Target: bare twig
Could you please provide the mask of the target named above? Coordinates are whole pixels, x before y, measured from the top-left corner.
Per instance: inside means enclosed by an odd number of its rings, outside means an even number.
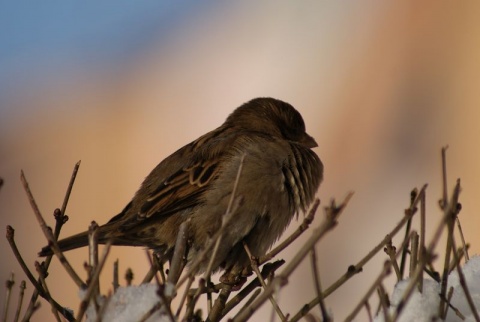
[[[23,270],[27,277],[35,288],[41,293],[42,297],[45,295],[42,287],[37,281],[31,272],[28,268],[16,245],[14,238],[15,231],[12,226],[8,225],[7,224],[6,231],[6,237],[9,243],[16,258]]]
[[[257,288],[252,295],[246,302],[244,306],[240,309],[239,313],[244,309],[250,306],[250,305],[258,296],[261,292],[261,289]],[[226,315],[225,311],[228,307],[228,302],[223,313],[222,312],[222,316],[224,316]]]
[[[422,188],[409,208],[405,210],[405,215],[402,219],[382,241],[378,244],[363,258],[356,264],[348,267],[347,272],[323,292],[324,299],[327,297],[352,277],[362,271],[364,265],[382,249],[390,239],[394,237],[416,212],[417,206],[426,190],[428,185],[426,183]],[[318,304],[319,299],[315,298],[307,304],[292,317],[291,322],[297,321]]]
[[[417,258],[417,264],[419,262],[418,261],[423,262],[425,262],[425,242],[426,220],[426,197],[424,193],[421,198],[420,205],[420,235],[419,254]],[[418,286],[420,292],[423,292],[423,275],[421,275],[420,278]]]
[[[146,284],[151,282],[151,281],[156,275],[160,268],[158,258],[154,252],[151,257],[149,250],[146,250],[146,254],[147,258],[150,263],[150,268],[146,275],[143,279],[141,283],[142,284]],[[165,281],[165,279],[162,280]],[[163,268],[162,271],[163,273]]]
[[[181,313],[181,311],[187,298],[188,292],[190,290],[191,286],[193,283],[195,278],[193,277],[194,276],[190,277],[188,281],[184,292],[181,299],[177,310],[175,316],[175,317],[178,321],[178,319]]]
[[[16,322],[19,320],[20,314],[24,296],[24,294],[26,287],[26,283],[23,279],[20,284],[20,290],[19,295],[18,302],[15,315],[13,321]]]
[[[386,322],[391,322],[391,321],[388,314],[388,308],[390,305],[387,294],[383,285],[381,282],[377,289],[379,297],[379,302],[383,312],[384,320]]]
[[[80,165],[81,161],[78,161],[75,165],[71,176],[63,202],[61,210],[57,209],[54,211],[54,215],[56,222],[54,233],[55,239],[58,239],[61,229],[68,219],[68,216],[65,215],[65,213],[68,202]],[[29,316],[26,314],[32,314],[36,310],[35,307],[37,299],[40,291],[36,288],[35,289],[30,300],[30,304],[28,308],[24,317],[25,320],[29,320]],[[53,252],[51,255],[47,256],[44,262],[44,267],[47,272],[53,256]],[[69,316],[73,319],[73,315],[68,312]],[[38,284],[40,284],[40,280],[38,280]]]
[[[384,249],[385,253],[389,256],[393,267],[397,277],[397,281],[399,281],[401,280],[401,276],[400,269],[399,267],[396,259],[397,255],[396,249],[393,245],[391,239],[386,245]]]
[[[386,261],[384,265],[384,268],[371,286],[366,293],[362,298],[354,309],[345,319],[346,322],[348,322],[352,321],[361,309],[366,301],[368,301],[368,299],[383,281],[385,277],[389,275],[391,271],[391,261]]]
[[[443,204],[444,215],[443,220],[445,225],[447,226],[448,234],[444,265],[441,283],[440,297],[446,297],[449,268],[451,251],[456,249],[452,248],[452,244],[453,238],[449,237],[453,235],[454,225],[454,221],[456,217],[457,211],[457,207],[460,190],[460,179],[458,179],[453,192],[450,202],[446,199],[444,199]],[[439,308],[439,316],[441,316],[445,310],[445,303],[442,301],[440,301]],[[443,160],[444,167],[446,167],[445,162]]]
[[[462,247],[457,249],[457,254],[452,261],[449,266],[449,275],[457,266],[457,260],[460,261],[463,259],[465,253],[464,252],[464,248]],[[469,245],[467,243],[466,248],[468,251]]]
[[[193,295],[188,297],[186,307],[186,314],[184,320],[185,318],[188,322],[189,321],[193,319],[194,311],[195,306],[202,291],[205,287],[205,281],[201,277],[198,282],[198,287],[196,291]],[[210,314],[212,314],[211,311]]]
[[[180,276],[185,265],[186,256],[187,248],[187,228],[189,224],[189,219],[180,225],[179,230],[177,236],[176,242],[168,276],[166,284],[170,284],[172,288],[174,288]],[[169,294],[167,297],[171,297]]]
[[[206,321],[207,322],[216,322],[220,320],[222,315],[222,313],[225,307],[225,305],[232,290],[232,285],[224,284],[222,289],[215,302],[210,312]]]
[[[400,274],[401,278],[399,279],[403,279],[405,269],[406,257],[408,250],[409,245],[407,244],[404,249],[401,250],[402,252],[400,263]],[[410,207],[414,203],[416,198],[418,195],[418,190],[419,189],[415,188],[411,191],[410,196]],[[407,222],[405,231],[405,235],[404,238],[410,234],[411,226],[412,222],[412,218],[410,218]]]
[[[257,259],[252,255],[247,244],[243,241],[243,245],[246,252],[250,259],[250,261],[252,268],[260,282],[263,288],[266,290],[267,286],[262,276],[257,263]],[[280,317],[281,321],[286,321],[285,315],[284,315],[273,296],[272,294],[269,298],[269,299],[274,309],[279,317]],[[223,312],[223,307],[222,310]]]
[[[61,210],[61,215],[65,215],[66,210],[71,193],[81,162],[81,160],[79,160],[75,165],[70,179],[62,205]],[[56,229],[55,231],[55,235],[58,239],[58,235],[60,231],[60,229]]]
[[[412,236],[411,241],[411,245],[410,264],[410,270],[409,277],[411,277],[416,267],[418,260],[418,249],[419,237],[418,233],[415,232]],[[420,287],[418,291],[421,291]]]
[[[453,255],[457,264],[457,270],[460,284],[464,292],[467,302],[476,322],[480,322],[480,317],[474,303],[472,298],[463,273],[463,269],[461,268],[460,261],[457,256],[456,252],[454,250]],[[456,249],[456,245],[453,234],[448,237],[452,240],[451,241],[453,249]],[[453,221],[452,223],[451,221],[450,225],[454,225]]]
[[[37,302],[36,302],[28,307],[23,318],[22,319],[23,322],[29,322],[33,314],[41,307],[41,303]],[[72,320],[68,320],[71,321],[75,321],[73,317]]]
[[[79,277],[63,254],[59,247],[55,238],[50,228],[47,226],[45,221],[42,216],[31,191],[28,183],[26,179],[23,171],[21,171],[21,180],[35,215],[41,227],[43,232],[49,243],[49,245],[64,267],[72,279],[77,285],[79,287],[85,287],[85,283]]]
[[[462,244],[465,256],[465,262],[467,262],[469,261],[468,248],[466,243],[461,225],[458,217],[457,215],[456,221],[460,237],[461,237]],[[458,206],[460,206],[461,205],[459,203]],[[459,209],[458,209],[459,211],[461,210]],[[462,207],[458,207],[460,208]]]
[[[426,263],[428,263],[433,256],[433,252],[440,238],[444,229],[448,222],[448,219],[451,215],[448,209],[444,214],[444,218],[439,224],[427,248],[423,258],[418,264],[416,269],[410,281],[405,290],[404,294],[397,307],[391,319],[394,320],[398,317],[412,293],[422,274],[424,270]],[[452,204],[457,204],[458,198],[460,191],[460,181],[458,180],[454,190],[450,204],[445,208],[451,208]],[[445,298],[445,292],[440,294],[441,298]],[[443,314],[444,310],[439,311],[439,314]],[[444,300],[439,302],[444,303]]]
[[[442,198],[443,204],[442,208],[446,206],[447,201],[448,203],[448,194],[447,189],[448,191],[447,179],[447,175],[446,156],[446,150],[448,149],[448,145],[443,147],[442,147],[441,151],[442,165],[442,192]]]
[[[46,283],[45,280],[45,276],[46,272],[40,263],[36,261],[35,264],[36,269],[39,275],[39,278],[46,295],[48,302],[50,303],[52,312],[57,321],[57,322],[61,322],[60,317],[53,303],[53,301]]]
[[[385,277],[389,275],[392,267],[396,261],[396,256],[402,253],[396,253],[394,258],[389,261],[386,261],[382,270],[377,278],[366,293],[359,302],[352,312],[344,321],[352,321],[361,309],[364,304],[370,297],[373,293],[383,281]],[[409,241],[413,232],[411,232],[402,243],[401,250]]]
[[[232,309],[251,293],[255,289],[261,285],[259,280],[260,279],[256,278],[246,286],[235,296],[231,300],[227,302],[224,309],[222,313],[222,317],[226,315]],[[272,276],[277,269],[282,266],[286,262],[283,260],[278,260],[272,263],[268,263],[263,266],[261,273],[263,280],[270,276]],[[252,302],[249,302],[243,306],[247,306]],[[252,298],[249,299],[252,300]]]
[[[319,299],[319,305],[320,311],[322,315],[323,322],[327,322],[331,321],[331,319],[327,312],[323,297],[321,285],[321,282],[317,265],[317,259],[315,247],[313,247],[310,252],[311,256],[312,272],[315,285],[316,294]]]
[[[451,299],[452,295],[453,297],[454,288],[452,287],[450,287],[447,298],[444,298],[440,297],[440,300],[445,302],[448,306],[448,308],[452,309],[455,313],[462,321],[466,320],[465,316],[461,313],[461,311],[450,303]],[[446,312],[448,312],[447,310]],[[446,313],[445,314],[446,316]]]
[[[113,291],[116,292],[119,287],[119,261],[118,259],[114,261],[113,268],[113,281],[112,283],[113,287]]]
[[[81,321],[82,318],[94,293],[95,288],[101,272],[103,268],[110,250],[111,245],[111,241],[108,241],[105,246],[101,257],[98,264],[93,273],[90,279],[90,282],[87,288],[80,306],[76,319],[77,321]]]
[[[19,251],[16,245],[14,238],[14,234],[15,230],[10,226],[8,224],[7,228],[6,237],[16,258],[25,274],[35,288],[36,292],[42,297],[48,301],[45,292],[39,281],[36,279],[28,268]],[[25,314],[24,319],[28,320],[33,313],[38,309],[38,305],[36,305],[36,297],[34,300],[32,296],[30,304]],[[55,301],[54,302],[56,309],[64,315],[67,320],[72,321],[74,318],[72,314]],[[35,302],[32,301],[35,300]]]
[[[148,320],[156,311],[160,310],[162,306],[161,302],[158,302],[153,306],[137,321],[140,322],[144,322]]]
[[[93,270],[97,268],[98,262],[98,224],[94,221],[92,221],[89,227],[88,231],[89,265],[89,278],[91,281]],[[93,292],[93,298],[97,299],[97,297],[100,292],[100,284],[98,278]]]
[[[11,273],[10,278],[6,281],[5,285],[6,287],[6,292],[4,305],[3,312],[3,317],[2,321],[6,322],[7,320],[8,313],[10,300],[11,296],[11,291],[14,284],[14,275],[15,274]]]
[[[373,322],[372,312],[371,311],[371,307],[368,300],[364,304],[365,308],[367,312],[368,317],[369,321],[368,319],[369,322]]]
[[[447,296],[447,298],[446,303],[447,303],[444,314],[441,316],[447,316],[449,307],[450,307],[452,297],[453,297],[454,288],[451,285],[450,287]]]

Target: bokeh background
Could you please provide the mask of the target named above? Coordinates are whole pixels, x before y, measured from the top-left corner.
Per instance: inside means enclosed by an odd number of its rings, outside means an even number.
[[[462,178],[462,228],[474,254],[480,251],[480,104],[480,5],[475,1],[449,2],[437,1],[407,2],[363,1],[244,1],[240,2],[188,1],[118,1],[76,2],[45,1],[29,3],[0,0],[0,176],[5,180],[0,192],[0,226],[13,225],[21,252],[33,271],[36,254],[45,241],[20,184],[19,175],[23,168],[43,215],[53,224],[52,211],[61,205],[74,162],[83,160],[67,211],[71,219],[62,232],[63,237],[86,229],[93,219],[102,224],[124,207],[149,171],[163,158],[190,141],[221,124],[233,109],[253,97],[270,96],[290,102],[303,114],[309,132],[320,143],[316,151],[325,163],[325,180],[318,194],[324,205],[333,197],[341,199],[352,189],[356,193],[338,225],[317,247],[322,285],[327,287],[362,257],[399,221],[408,204],[410,190],[428,182],[428,237],[441,218],[437,203],[441,195],[440,148],[448,144],[448,168],[450,191],[456,178]],[[325,301],[338,322],[350,312],[380,270],[385,257],[382,253],[357,276]],[[315,295],[308,261],[299,268],[279,297],[283,311],[294,314]],[[146,255],[142,249],[114,248],[102,278],[102,291],[111,289],[111,262],[119,257],[121,272],[131,266],[139,283],[147,269]],[[65,306],[78,309],[78,291],[55,260],[48,280],[52,295]],[[0,241],[0,278],[5,281],[13,271],[17,281],[13,299],[15,304],[20,279],[25,278],[5,239]],[[87,249],[72,251],[67,256],[84,277],[82,263],[87,257]],[[48,305],[44,300],[33,321],[53,320]],[[270,317],[271,308],[268,303],[252,320],[264,321]],[[301,240],[281,256],[289,260],[301,245]],[[367,320],[363,311],[357,321]],[[28,300],[33,286],[27,285]]]

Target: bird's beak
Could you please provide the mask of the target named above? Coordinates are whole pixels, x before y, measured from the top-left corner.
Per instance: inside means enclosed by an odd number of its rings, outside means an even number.
[[[306,133],[305,133],[300,142],[300,143],[309,148],[313,148],[318,146],[318,145],[314,138],[309,135]]]

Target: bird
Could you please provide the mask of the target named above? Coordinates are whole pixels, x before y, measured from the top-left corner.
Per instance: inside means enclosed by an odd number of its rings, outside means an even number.
[[[293,106],[283,101],[268,97],[261,97],[250,100],[234,110],[220,126],[179,149],[159,163],[147,176],[131,200],[120,213],[98,228],[98,242],[103,245],[109,241],[114,245],[146,247],[168,259],[172,257],[180,225],[187,221],[188,253],[186,257],[187,265],[197,260],[201,262],[195,274],[204,273],[209,262],[214,271],[223,271],[231,276],[243,275],[251,260],[243,246],[248,245],[252,256],[259,257],[265,254],[282,235],[294,217],[308,210],[323,179],[324,166],[317,154],[312,149],[318,146],[313,137],[307,134],[302,116]],[[88,245],[88,232],[83,232],[58,241],[59,247],[63,252]],[[208,258],[203,263],[199,257],[212,237],[223,226],[224,233],[214,258]],[[232,200],[238,200],[229,220],[221,222]],[[44,246],[38,256],[47,256],[52,254],[51,246]]]

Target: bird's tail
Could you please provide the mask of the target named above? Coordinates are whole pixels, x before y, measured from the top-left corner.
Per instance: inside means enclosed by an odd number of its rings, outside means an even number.
[[[88,244],[88,231],[85,231],[58,241],[56,241],[61,251],[66,251],[75,249],[89,245]],[[99,244],[105,244],[108,239],[105,233],[111,230],[111,226],[107,223],[108,224],[98,227],[97,231],[98,241]],[[45,257],[53,254],[52,248],[48,245],[41,249],[41,251],[37,254],[41,257]]]
[[[86,246],[88,245],[88,232],[86,231],[66,238],[61,240],[57,241],[59,247],[62,251],[66,251]],[[53,252],[50,246],[44,246],[38,254],[39,256],[43,257],[48,256],[53,254]]]

